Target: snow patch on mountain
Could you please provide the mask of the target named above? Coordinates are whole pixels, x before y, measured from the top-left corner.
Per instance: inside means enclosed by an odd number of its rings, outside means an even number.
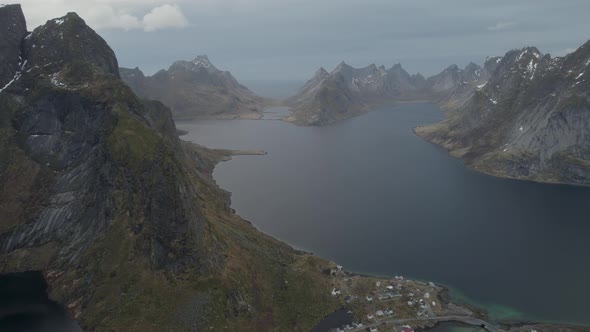
[[[0,89],[0,93],[2,92],[9,87],[15,82],[19,80],[22,76],[22,73],[27,64],[28,60],[24,60],[26,61],[22,62],[22,57],[19,57],[20,59],[19,65],[18,63],[19,68],[16,72],[12,79],[2,88]]]

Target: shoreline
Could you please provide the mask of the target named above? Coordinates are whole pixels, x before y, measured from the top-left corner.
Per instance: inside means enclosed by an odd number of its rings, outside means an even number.
[[[453,150],[449,147],[443,144],[427,138],[422,134],[417,131],[421,128],[425,128],[431,125],[422,125],[412,128],[412,132],[418,137],[427,142],[446,151],[450,157],[461,161],[464,167],[468,170],[483,175],[501,179],[512,180],[547,185],[553,185],[570,186],[586,188],[590,188],[590,185],[581,184],[579,183],[563,182],[555,180],[549,180],[537,179],[529,177],[517,177],[513,176],[489,169],[477,167],[467,162],[462,156],[454,152],[459,150]]]
[[[431,287],[438,288],[442,297],[437,297],[439,300],[444,299],[439,305],[452,309],[470,313],[471,314],[458,315],[458,319],[448,319],[441,316],[439,321],[436,316],[429,320],[422,320],[418,317],[414,318],[409,317],[405,320],[412,323],[416,330],[423,331],[428,331],[445,322],[454,322],[465,324],[465,320],[472,318],[477,320],[488,321],[493,325],[494,331],[506,331],[515,332],[524,327],[541,331],[548,329],[560,329],[564,331],[576,331],[587,330],[590,326],[588,325],[565,322],[536,321],[524,319],[508,320],[491,320],[488,309],[483,306],[467,301],[458,301],[452,298],[450,287],[445,285],[436,283],[431,283],[421,280],[408,279],[406,282],[423,287]],[[269,154],[265,151],[261,150],[244,150],[210,149],[191,142],[189,142],[201,148],[213,152],[218,156],[215,160],[210,175],[213,179],[213,170],[219,163],[231,160],[232,156],[241,155],[264,155]],[[366,281],[374,282],[378,280],[385,282],[389,280],[395,280],[390,276],[380,276],[359,272],[350,272],[346,270],[337,270],[343,272],[343,280],[355,278]],[[372,326],[380,326],[388,323],[385,321],[375,321],[374,325],[365,325],[365,327]],[[350,310],[355,314],[359,314],[352,307],[345,304],[342,308]],[[306,251],[298,250],[307,254],[321,258],[321,256]],[[326,260],[335,266],[340,267],[334,261]],[[284,242],[291,247],[290,243]],[[322,319],[318,324],[324,320]]]

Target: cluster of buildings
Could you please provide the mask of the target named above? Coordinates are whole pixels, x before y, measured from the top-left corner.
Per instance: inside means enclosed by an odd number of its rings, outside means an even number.
[[[338,332],[346,332],[347,330],[351,330],[354,328],[362,328],[364,324],[360,323],[362,324],[356,324],[353,326],[348,326],[335,330]],[[414,329],[408,325],[404,325],[398,330],[394,328],[394,331],[401,332],[414,332]],[[379,328],[377,327],[369,327],[369,331],[372,332],[379,332]]]
[[[363,295],[354,293],[348,294],[347,288],[354,289],[354,277],[346,273],[343,274],[343,267],[339,265],[332,269],[331,275],[335,277],[341,275],[343,276],[344,284],[335,285],[331,292],[332,296],[337,297],[344,293],[344,302],[349,303],[356,299],[360,299],[359,304],[363,305],[367,309],[372,308],[367,313],[365,322],[373,322],[367,325],[372,325],[379,322],[385,324],[391,319],[386,319],[395,316],[393,308],[397,308],[400,304],[393,304],[389,307],[386,302],[402,298],[402,291],[405,295],[403,297],[408,299],[407,305],[417,309],[416,313],[417,317],[430,317],[434,315],[432,308],[436,306],[436,302],[432,301],[429,291],[440,288],[431,282],[427,283],[405,280],[403,276],[396,276],[389,281],[376,281],[374,290],[365,295],[363,300]],[[362,322],[357,322],[340,328],[336,331],[343,332],[349,330],[357,330],[364,327]],[[397,325],[392,331],[403,332],[414,332],[414,329],[408,325],[401,326]],[[382,325],[377,327],[368,327],[371,332],[377,332],[379,327],[383,328],[387,325]],[[344,291],[337,287],[338,286],[343,287]],[[390,332],[391,325],[387,328]]]

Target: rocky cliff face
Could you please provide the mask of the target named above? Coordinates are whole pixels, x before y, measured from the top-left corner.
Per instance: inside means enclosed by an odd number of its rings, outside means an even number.
[[[3,15],[0,15],[0,31],[2,31],[2,39],[0,39],[0,90],[15,78],[14,77],[22,63],[20,43],[27,33],[25,20],[20,5],[0,5],[0,11]]]
[[[455,65],[449,67],[440,73],[427,79],[420,74],[410,75],[399,63],[388,69],[382,66],[371,65],[367,67],[358,69],[350,66],[343,62],[336,67],[332,72],[328,74],[322,67],[302,88],[296,95],[286,100],[286,104],[292,106],[292,114],[286,120],[303,125],[323,125],[354,116],[386,103],[416,101],[431,101],[440,104],[444,109],[453,110],[463,103],[467,99],[477,86],[487,82],[493,61],[489,60],[483,68],[471,63],[464,70]]]
[[[581,184],[590,184],[590,157],[588,147],[590,143],[586,134],[590,128],[590,86],[587,79],[590,62],[590,43],[586,43],[574,52],[564,57],[551,58],[532,47],[509,51],[502,59],[496,59],[488,83],[480,86],[449,119],[440,124],[416,129],[418,134],[451,150],[452,154],[464,159],[469,166],[481,171],[502,176],[550,182],[561,182]]]
[[[167,114],[162,106],[159,113],[152,111],[153,107],[142,104],[119,79],[117,60],[108,45],[73,12],[63,17],[50,21],[33,31],[22,43],[23,63],[18,77],[2,92],[2,168],[2,227],[0,253],[9,254],[56,244],[53,264],[60,267],[85,259],[88,251],[100,235],[107,231],[113,223],[129,214],[137,224],[133,232],[140,238],[152,232],[142,245],[141,252],[149,258],[151,266],[155,268],[171,267],[178,268],[198,260],[196,251],[174,246],[173,242],[182,239],[190,247],[198,247],[204,217],[197,207],[189,208],[178,188],[189,185],[179,173],[183,170],[178,140],[170,129],[171,122],[157,126]],[[149,177],[149,181],[140,180],[139,175]],[[142,194],[133,194],[137,190]]]
[[[177,61],[167,70],[161,70],[154,75],[146,77],[138,68],[132,69],[121,68],[120,72],[123,79],[133,90],[137,95],[143,98],[158,100],[171,108],[175,118],[220,117],[234,117],[239,116],[260,117],[263,106],[271,102],[256,95],[247,88],[239,83],[229,72],[217,69],[206,56],[202,55],[191,61]]]
[[[221,329],[286,329],[307,330],[318,320],[338,305],[329,295],[329,279],[320,272],[327,262],[295,250],[259,232],[229,210],[229,196],[215,185],[210,176],[214,163],[225,157],[220,151],[209,150],[179,141],[169,109],[158,101],[141,101],[119,77],[117,59],[108,45],[73,12],[50,21],[28,34],[22,32],[20,42],[12,42],[11,26],[0,26],[0,44],[13,46],[1,51],[0,58],[9,59],[20,53],[20,64],[0,94],[0,273],[33,270],[42,271],[48,282],[51,298],[65,304],[85,330],[115,330],[144,331]],[[23,17],[18,6],[0,7],[0,22],[15,22]]]
[[[443,72],[428,79],[432,87],[431,100],[435,100],[440,107],[446,112],[451,112],[461,107],[472,96],[474,92],[486,85],[493,72],[494,72],[501,58],[499,57],[488,57],[485,62],[483,68],[476,64],[472,63],[468,64],[463,70],[454,65],[447,68]]]

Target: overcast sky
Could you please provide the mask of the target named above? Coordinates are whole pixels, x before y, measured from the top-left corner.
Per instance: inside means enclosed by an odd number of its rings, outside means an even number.
[[[454,63],[464,67],[470,60],[480,64],[487,55],[502,55],[510,49],[533,44],[543,52],[561,56],[590,39],[590,0],[304,0],[24,0],[20,1],[0,0],[7,3],[21,2],[30,30],[50,19],[74,10],[103,36],[115,51],[121,66],[132,67],[138,66],[148,74],[169,66],[174,60],[189,59],[205,53],[218,68],[230,70],[239,80],[306,80],[321,66],[331,71],[342,59],[353,66],[363,66],[373,63],[389,67],[398,62],[411,73],[418,72],[431,75]]]

